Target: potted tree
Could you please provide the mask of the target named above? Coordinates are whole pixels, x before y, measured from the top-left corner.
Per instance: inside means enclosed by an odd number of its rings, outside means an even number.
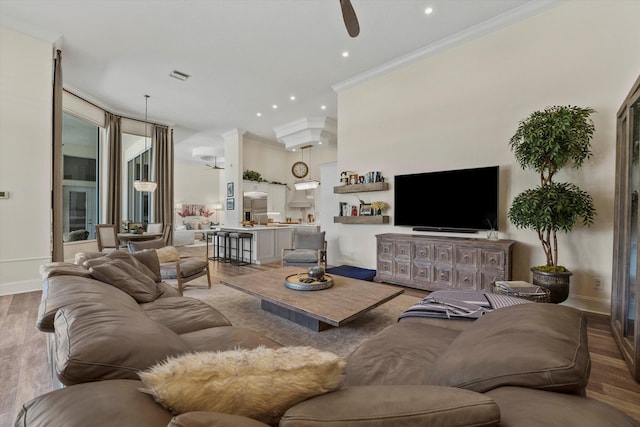
[[[509,145],[522,169],[532,169],[540,175],[540,184],[534,188],[522,192],[514,199],[508,213],[508,218],[517,228],[530,229],[536,232],[546,258],[546,264],[531,268],[534,284],[546,287],[551,291],[551,302],[562,302],[568,297],[571,272],[565,267],[558,263],[558,247],[557,232],[570,232],[581,218],[583,225],[590,226],[593,222],[595,210],[591,196],[574,184],[554,181],[555,174],[566,165],[579,169],[585,160],[591,157],[591,139],[595,128],[589,116],[595,111],[590,108],[583,108],[572,106],[553,106],[540,111],[533,112],[529,117],[521,121],[516,132],[511,138]]]

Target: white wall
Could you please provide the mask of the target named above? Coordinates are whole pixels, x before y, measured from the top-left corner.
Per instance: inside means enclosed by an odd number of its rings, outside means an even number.
[[[525,20],[339,93],[338,142],[338,170],[368,171],[379,170],[391,181],[396,174],[496,165],[501,166],[500,237],[515,240],[514,280],[528,280],[530,266],[544,264],[544,255],[533,232],[515,229],[506,218],[511,200],[520,192],[537,184],[537,174],[520,169],[508,147],[508,142],[519,122],[532,112],[553,105],[574,105],[594,108],[598,112],[592,117],[596,127],[593,143],[594,156],[579,171],[571,170],[560,173],[558,179],[574,182],[593,196],[598,214],[592,228],[577,227],[570,235],[560,234],[559,261],[573,271],[571,295],[568,304],[601,312],[609,312],[612,263],[616,112],[640,71],[640,24],[640,1],[582,1],[566,2]],[[376,268],[375,235],[384,232],[409,233],[411,229],[391,226],[335,225],[340,230],[339,249],[342,261],[368,268]],[[386,200],[391,206],[389,213],[393,219],[393,190],[385,192],[360,194],[367,200]],[[591,279],[595,275],[605,278],[605,291],[594,291]],[[424,196],[417,188],[416,199]]]
[[[205,204],[211,211],[213,203],[223,203],[223,209],[217,212],[221,216],[216,221],[222,220],[224,216],[224,204],[227,196],[221,192],[221,187],[220,183],[224,180],[224,170],[212,169],[203,164],[183,163],[176,163],[174,166],[174,202],[177,204]],[[183,218],[176,214],[175,219],[176,223],[181,223]]]
[[[38,40],[0,26],[0,190],[10,192],[10,199],[0,199],[0,295],[31,290],[40,290],[42,285],[38,270],[40,263],[51,261],[50,228],[50,212],[52,93],[52,74],[53,48],[51,43]]]

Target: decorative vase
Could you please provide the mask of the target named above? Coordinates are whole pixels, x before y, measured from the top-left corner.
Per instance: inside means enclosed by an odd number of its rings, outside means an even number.
[[[532,280],[534,285],[544,287],[550,290],[550,303],[559,303],[564,301],[569,297],[570,279],[573,273],[569,271],[565,272],[547,272],[538,270],[533,267],[531,268],[532,274]]]
[[[382,209],[376,209],[375,211],[375,215],[382,215]]]

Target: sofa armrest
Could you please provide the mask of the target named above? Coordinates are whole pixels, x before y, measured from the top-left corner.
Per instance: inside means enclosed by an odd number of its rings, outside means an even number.
[[[432,425],[442,427],[479,426],[497,426],[500,421],[500,411],[496,403],[488,396],[467,390],[449,387],[422,385],[373,385],[348,387],[341,390],[321,395],[302,402],[288,410],[280,421],[279,427],[293,427],[301,425],[317,427],[324,426],[392,425],[396,427],[414,427]]]

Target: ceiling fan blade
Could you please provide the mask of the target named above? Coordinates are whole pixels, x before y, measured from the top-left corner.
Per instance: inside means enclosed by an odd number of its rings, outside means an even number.
[[[360,29],[357,17],[354,9],[352,5],[350,0],[340,0],[343,18],[348,33],[351,37],[355,37],[359,35]]]

